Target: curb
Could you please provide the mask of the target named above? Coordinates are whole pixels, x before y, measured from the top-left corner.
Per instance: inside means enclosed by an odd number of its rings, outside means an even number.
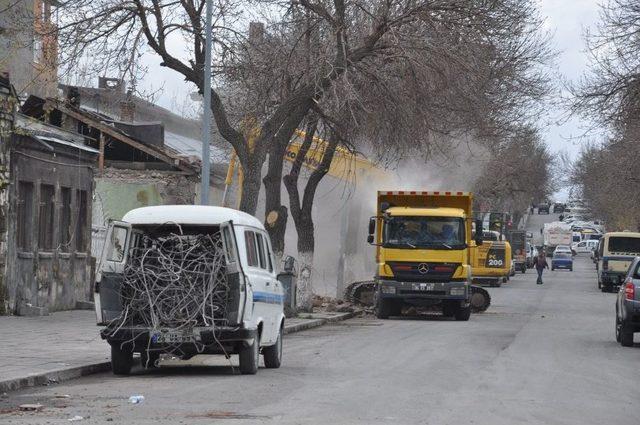
[[[93,374],[105,372],[111,370],[111,364],[108,360],[103,362],[93,363],[50,371],[39,374],[35,374],[25,377],[0,381],[0,393],[18,390],[36,386],[41,386],[58,383]],[[287,326],[285,324],[284,334],[289,334],[319,327],[328,323],[343,321],[355,317],[357,313],[352,312],[338,314],[332,317],[322,318],[313,318],[305,322]]]
[[[330,323],[342,321],[352,318],[356,316],[356,312],[350,312],[346,313],[342,313],[338,314],[332,317],[322,318],[313,318],[306,322],[292,325],[285,325],[284,334],[288,334],[319,327],[327,323]],[[286,318],[285,321],[286,324]]]
[[[13,379],[4,381],[0,381],[0,392],[16,391],[17,390],[35,386],[42,386],[69,380],[92,374],[104,372],[110,370],[111,366],[111,362],[90,363],[83,365],[69,368],[59,369],[39,374],[34,374],[26,377]]]

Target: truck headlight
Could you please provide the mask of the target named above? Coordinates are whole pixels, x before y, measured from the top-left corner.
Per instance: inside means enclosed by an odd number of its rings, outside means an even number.
[[[465,288],[463,287],[455,287],[450,289],[450,295],[464,295],[465,293]]]
[[[384,286],[384,284],[381,288],[382,293],[387,294],[396,294],[396,288],[393,286]]]

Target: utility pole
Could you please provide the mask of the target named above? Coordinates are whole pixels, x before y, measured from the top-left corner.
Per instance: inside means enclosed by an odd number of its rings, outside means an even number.
[[[203,68],[204,75],[203,82],[203,112],[202,135],[202,158],[201,181],[201,205],[209,205],[210,158],[211,119],[211,60],[212,38],[212,0],[206,0],[206,12],[205,35],[206,40],[205,51],[205,62]]]

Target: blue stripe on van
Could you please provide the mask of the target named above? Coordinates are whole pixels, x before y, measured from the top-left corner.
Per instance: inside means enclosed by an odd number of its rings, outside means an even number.
[[[282,304],[284,300],[284,295],[277,294],[265,292],[253,292],[253,302],[260,302],[274,304]]]

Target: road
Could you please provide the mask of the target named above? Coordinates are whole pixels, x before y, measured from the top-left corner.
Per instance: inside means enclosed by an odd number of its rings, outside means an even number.
[[[229,366],[202,368],[171,368],[150,372],[138,371],[132,377],[118,378],[105,373],[57,385],[13,393],[0,400],[0,423],[31,424],[65,423],[76,414],[85,418],[80,423],[174,424],[245,423],[304,424],[581,424],[640,424],[640,343],[632,348],[623,348],[614,341],[614,294],[601,294],[596,287],[594,267],[587,257],[579,257],[573,271],[546,272],[544,285],[536,286],[534,273],[519,274],[501,288],[490,288],[493,302],[488,312],[475,315],[466,323],[432,317],[420,319],[407,318],[384,321],[364,317],[286,337],[284,366],[277,370],[261,369],[256,376],[233,375]],[[15,413],[16,405],[30,402],[42,403],[46,408],[37,413]],[[548,217],[532,216],[530,230],[536,231]],[[132,394],[143,394],[146,400],[137,406],[126,402]],[[66,394],[70,398],[53,398]]]

